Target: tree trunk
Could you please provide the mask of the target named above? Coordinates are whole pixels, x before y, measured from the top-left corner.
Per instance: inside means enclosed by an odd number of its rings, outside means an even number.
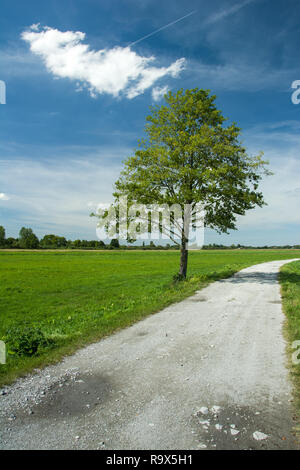
[[[185,204],[184,207],[183,219],[182,221],[183,223],[181,237],[181,248],[180,265],[179,276],[185,279],[187,274],[188,256],[188,247],[189,233],[189,229],[191,217],[191,205],[189,204]]]
[[[180,266],[179,275],[183,277],[185,280],[187,273],[188,255],[188,249],[186,248],[186,244],[185,239],[181,246]]]

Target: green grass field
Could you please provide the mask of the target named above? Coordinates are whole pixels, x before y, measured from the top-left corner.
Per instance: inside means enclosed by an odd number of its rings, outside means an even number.
[[[300,341],[300,262],[295,262],[290,264],[283,266],[280,273],[280,280],[282,288],[283,308],[287,317],[286,328],[288,343],[290,346],[295,341]],[[296,364],[290,359],[290,365],[295,387],[295,398],[298,409],[300,410],[300,364]],[[288,353],[289,358],[291,358],[293,353],[300,349],[299,344],[296,350],[290,347]],[[300,429],[299,427],[298,432],[300,437]],[[300,359],[300,355],[298,355],[298,359]]]
[[[292,250],[225,250],[190,252],[188,280],[177,284],[172,283],[172,276],[178,271],[179,253],[175,251],[159,251],[59,252],[0,252],[0,339],[6,337],[9,330],[13,327],[19,327],[19,331],[29,326],[40,328],[49,343],[40,348],[37,355],[30,356],[9,354],[7,364],[0,366],[0,384],[8,383],[16,377],[36,368],[58,360],[64,355],[83,345],[105,336],[189,295],[209,282],[226,277],[247,266],[267,261],[300,257],[300,251]]]

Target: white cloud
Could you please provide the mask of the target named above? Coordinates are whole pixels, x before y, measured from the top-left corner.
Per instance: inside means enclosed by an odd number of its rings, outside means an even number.
[[[0,201],[6,201],[10,199],[5,193],[0,193]]]
[[[160,79],[167,76],[177,77],[184,67],[185,59],[183,58],[177,60],[167,67],[157,67],[150,65],[155,60],[155,56],[147,57],[141,56],[128,47],[117,46],[110,49],[91,50],[89,45],[83,43],[85,32],[63,31],[47,27],[42,28],[38,25],[33,25],[30,29],[22,33],[21,38],[30,44],[30,50],[35,54],[41,57],[47,68],[54,76],[76,80],[77,84],[87,87],[92,97],[105,93],[117,97],[122,94],[131,99],[142,93]]]
[[[153,88],[152,93],[152,97],[154,101],[160,101],[168,91],[169,90],[168,86],[163,86],[165,87],[157,87]]]

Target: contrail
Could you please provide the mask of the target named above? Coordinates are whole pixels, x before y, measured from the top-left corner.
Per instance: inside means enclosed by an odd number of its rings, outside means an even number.
[[[211,16],[204,22],[204,26],[206,26],[217,22],[228,16],[232,15],[249,4],[256,2],[256,0],[244,0],[244,1],[233,6],[226,10],[222,10],[219,12]],[[128,45],[128,47],[132,46],[146,39],[167,28],[192,15],[196,13],[199,10],[194,10],[186,15],[164,26],[133,42]]]
[[[128,47],[132,46],[142,41],[147,38],[148,38],[161,31],[171,26],[188,17],[197,12],[197,10],[194,10],[188,14],[166,25],[141,38],[134,42],[130,43]]]
[[[231,15],[232,15],[248,5],[249,4],[256,2],[256,0],[246,0],[244,1],[236,4],[226,10],[222,10],[215,14],[214,14],[207,19],[204,23],[204,25],[210,25],[215,23]]]

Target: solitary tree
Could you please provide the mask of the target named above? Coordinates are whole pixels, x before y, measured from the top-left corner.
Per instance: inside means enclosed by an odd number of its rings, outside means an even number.
[[[151,113],[146,119],[146,139],[141,140],[135,154],[125,161],[125,166],[115,185],[116,208],[121,196],[126,196],[130,204],[159,205],[177,205],[182,209],[180,217],[173,216],[173,228],[169,230],[170,238],[181,247],[179,278],[185,278],[187,273],[189,232],[197,205],[202,204],[205,226],[214,229],[220,233],[225,233],[236,228],[236,216],[245,214],[246,210],[265,205],[262,193],[258,191],[258,184],[264,174],[269,174],[261,154],[257,156],[249,156],[239,140],[240,130],[235,123],[225,126],[225,119],[215,105],[215,96],[210,95],[209,90],[196,89],[165,94],[165,104],[160,107],[156,106],[151,108]],[[140,227],[146,232],[147,223]]]

